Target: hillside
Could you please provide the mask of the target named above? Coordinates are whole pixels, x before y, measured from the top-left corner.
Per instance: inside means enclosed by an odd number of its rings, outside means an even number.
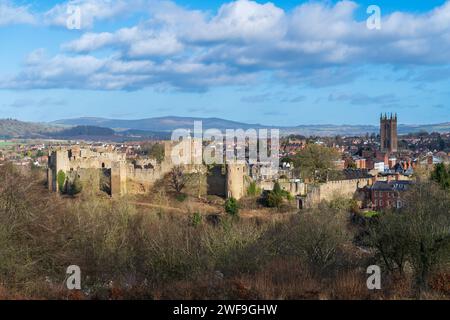
[[[61,138],[81,136],[111,136],[115,135],[115,131],[109,128],[100,127],[94,126],[89,126],[83,125],[81,126],[77,126],[62,130],[57,132],[51,133],[51,136]]]
[[[52,122],[52,124],[65,125],[81,125],[98,126],[111,128],[119,131],[132,129],[134,130],[157,131],[172,131],[179,128],[188,128],[193,127],[194,121],[203,121],[203,129],[212,128],[222,129],[253,128],[257,128],[268,127],[258,124],[250,124],[216,118],[204,118],[184,117],[168,116],[166,117],[160,117],[141,119],[129,120],[98,118],[85,117],[81,118],[59,120]]]
[[[28,137],[32,138],[37,137],[44,137],[51,133],[55,132],[60,130],[60,128],[53,125],[37,123],[25,122],[13,119],[0,119],[0,137],[5,138],[17,138]]]
[[[134,129],[122,131],[115,131],[110,128],[87,125],[77,125],[79,126],[72,127],[56,132],[48,134],[50,137],[59,139],[72,140],[87,140],[110,141],[120,141],[146,139],[170,139],[170,133],[166,132],[160,132],[140,130],[134,130]]]

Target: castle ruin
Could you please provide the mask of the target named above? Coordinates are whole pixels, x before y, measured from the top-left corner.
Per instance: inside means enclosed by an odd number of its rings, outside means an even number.
[[[95,189],[102,190],[102,183],[106,178],[107,192],[112,196],[121,196],[127,194],[136,194],[148,192],[156,182],[168,174],[175,165],[172,161],[173,142],[168,141],[164,143],[165,159],[160,163],[153,159],[147,158],[129,161],[125,153],[119,152],[111,148],[95,148],[75,146],[69,147],[56,147],[49,152],[47,176],[48,187],[50,191],[57,192],[61,191],[58,181],[58,174],[62,174],[68,182],[79,179],[83,185],[87,185]],[[247,173],[247,166],[243,164],[228,164],[224,166],[225,170],[213,170],[209,173],[208,194],[212,194],[239,199],[245,195],[245,177]],[[206,166],[202,165],[183,165],[186,173],[199,172],[199,166],[201,171],[206,171]]]

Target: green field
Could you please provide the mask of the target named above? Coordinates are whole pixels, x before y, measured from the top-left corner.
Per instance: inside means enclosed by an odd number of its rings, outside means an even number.
[[[0,148],[2,148],[12,146],[18,143],[15,142],[9,141],[0,140]]]

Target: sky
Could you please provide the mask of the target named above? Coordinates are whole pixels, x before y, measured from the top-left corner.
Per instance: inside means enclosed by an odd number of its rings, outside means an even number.
[[[86,116],[127,119],[167,116],[217,117],[242,122],[284,126],[307,124],[378,124],[380,113],[397,112],[400,124],[422,124],[450,122],[450,0],[411,1],[407,0],[313,1],[276,0],[272,1],[164,0],[92,0],[50,1],[0,0],[0,117],[39,122]],[[370,27],[377,17],[367,10],[370,5],[377,5],[380,10],[379,29]]]

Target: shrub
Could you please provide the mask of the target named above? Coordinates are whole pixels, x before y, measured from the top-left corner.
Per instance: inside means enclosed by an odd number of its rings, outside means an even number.
[[[253,272],[261,266],[263,257],[263,250],[259,247],[258,242],[265,229],[254,224],[245,222],[234,223],[235,219],[225,219],[218,228],[209,228],[205,229],[202,238],[202,246],[204,249],[213,270],[219,270],[226,274],[246,272],[245,273]]]
[[[69,184],[68,189],[68,193],[73,196],[74,195],[78,194],[82,191],[83,187],[81,182],[77,175],[75,177],[71,183]]]
[[[267,205],[268,207],[277,208],[282,204],[283,200],[283,198],[281,194],[273,191],[271,192],[269,192],[267,198]]]
[[[196,227],[197,226],[201,225],[202,221],[202,216],[199,212],[195,212],[192,217],[192,222],[191,220],[192,225]]]
[[[293,200],[293,198],[290,194],[290,193],[282,189],[279,183],[275,182],[273,189],[273,190],[268,192],[266,197],[266,205],[269,207],[275,208],[279,208],[282,204],[284,199],[286,199],[289,201]]]
[[[272,192],[273,190],[273,193],[280,194],[282,193],[282,190],[280,184],[277,182],[275,182]]]
[[[225,206],[224,207],[226,212],[231,215],[233,216],[237,216],[239,211],[239,206],[237,201],[235,198],[231,197],[232,198],[228,198],[225,202]]]
[[[187,198],[187,195],[183,193],[178,193],[180,194],[177,194],[175,198],[176,198],[176,200],[180,202],[184,202]]]
[[[309,271],[316,274],[323,274],[325,271],[334,270],[338,259],[338,251],[345,242],[347,236],[344,227],[334,211],[330,209],[319,209],[292,218],[286,223],[277,223],[270,228],[265,235],[265,242],[269,244],[270,249],[273,255],[280,256],[292,256],[299,257],[303,263],[309,267]]]
[[[59,191],[62,193],[66,192],[65,191],[66,176],[64,172],[61,170],[60,170],[57,175],[57,180]]]
[[[349,212],[358,213],[359,209],[357,201],[354,199],[350,199],[340,196],[335,196],[328,204],[330,208]]]
[[[247,189],[247,192],[248,196],[256,196],[260,195],[261,191],[261,189],[257,187],[257,186],[256,182],[252,181],[249,185]]]

